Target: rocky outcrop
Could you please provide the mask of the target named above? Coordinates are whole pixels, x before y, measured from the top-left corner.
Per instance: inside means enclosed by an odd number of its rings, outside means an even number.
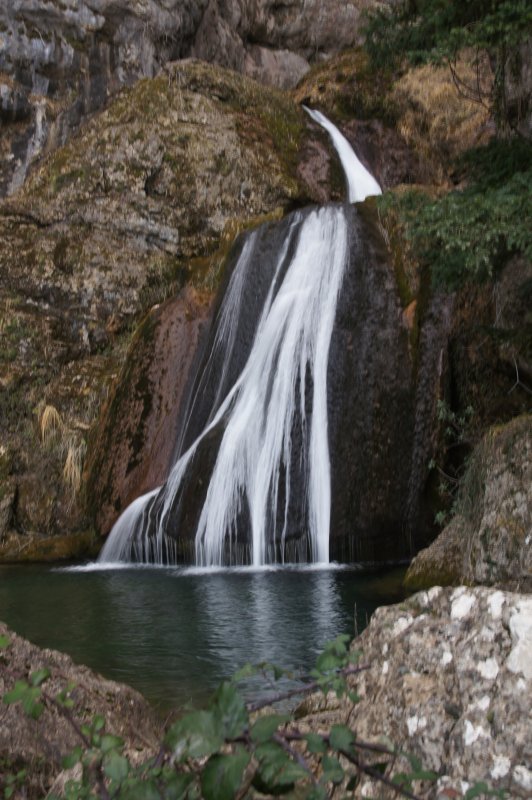
[[[343,3],[336,0],[291,0],[282,4],[266,0],[210,0],[195,36],[192,53],[198,57],[224,65],[245,73],[263,82],[286,88],[293,87],[309,69],[311,64],[361,42],[361,12],[374,4],[369,0],[351,0]]]
[[[524,415],[503,426],[492,429],[473,453],[459,495],[455,516],[432,545],[418,554],[410,566],[405,581],[407,586],[413,589],[431,586],[436,583],[455,585],[462,583],[491,585],[513,590],[532,591],[532,416]]]
[[[12,193],[23,184],[30,166],[40,156],[65,143],[87,115],[101,109],[119,89],[145,77],[155,77],[168,62],[192,55],[246,74],[267,84],[284,87],[293,86],[309,68],[309,63],[360,41],[360,11],[373,3],[368,0],[351,0],[347,4],[336,0],[295,0],[281,4],[265,0],[151,0],[67,0],[17,0],[2,5],[0,12],[0,119],[4,128],[0,150],[0,196]]]
[[[30,674],[42,669],[48,669],[51,677],[43,683],[43,691],[51,698],[73,685],[70,695],[73,702],[71,714],[78,724],[91,724],[96,715],[102,715],[105,723],[105,731],[121,737],[125,743],[125,753],[136,763],[157,752],[162,727],[148,703],[133,689],[103,678],[86,667],[75,665],[69,656],[52,650],[41,649],[9,630],[4,624],[0,622],[0,637],[7,638],[7,645],[0,650],[0,697],[12,689],[16,681],[28,681]],[[50,699],[39,719],[33,719],[22,711],[20,704],[4,706],[0,719],[0,782],[10,774],[16,774],[25,768],[24,793],[19,797],[42,798],[53,787],[56,794],[60,787],[55,781],[62,770],[62,758],[82,743],[67,717]]]
[[[157,78],[141,81],[88,123],[70,143],[47,158],[17,195],[0,205],[0,235],[3,244],[0,256],[0,413],[7,468],[1,470],[3,531],[8,527],[19,536],[11,539],[13,557],[28,551],[24,537],[31,533],[51,535],[85,531],[90,523],[83,509],[80,481],[89,429],[96,419],[111,382],[119,375],[133,330],[147,310],[190,283],[208,294],[217,286],[228,245],[243,226],[314,198],[316,190],[300,177],[299,158],[313,138],[306,126],[306,115],[286,96],[233,73],[198,62],[179,62]],[[61,421],[48,435],[42,420],[45,406],[53,406]]]
[[[507,798],[525,798],[532,792],[532,744],[529,702],[532,685],[532,599],[526,596],[481,588],[471,589],[460,587],[453,590],[435,587],[416,595],[400,605],[380,608],[374,613],[369,626],[353,643],[352,648],[362,652],[361,661],[368,666],[353,683],[360,700],[355,706],[350,702],[315,697],[300,709],[301,723],[314,731],[326,730],[336,722],[349,725],[359,740],[378,745],[387,740],[400,746],[402,751],[419,759],[424,768],[437,774],[434,784],[416,782],[413,789],[429,798],[461,797],[479,781],[504,791]],[[353,797],[396,797],[395,792],[363,777],[353,791]],[[395,760],[394,773],[412,771],[408,759],[403,754]],[[367,763],[384,761],[382,755],[372,756],[367,753]]]

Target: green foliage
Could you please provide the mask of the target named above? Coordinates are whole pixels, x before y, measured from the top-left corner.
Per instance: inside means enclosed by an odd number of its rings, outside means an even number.
[[[7,775],[4,784],[4,795],[5,800],[9,800],[9,798],[16,796],[17,790],[23,788],[26,781],[27,772],[24,768],[16,773]]]
[[[393,207],[397,212],[405,228],[405,235],[422,264],[430,267],[433,285],[453,290],[470,281],[482,281],[493,278],[498,270],[512,254],[521,253],[532,260],[532,229],[528,221],[532,218],[532,145],[518,138],[504,142],[493,142],[490,146],[469,151],[458,166],[471,179],[466,188],[450,192],[434,200],[421,191],[412,190],[399,197],[389,194],[379,201],[384,212]]]
[[[366,29],[366,46],[371,57],[375,60],[396,63],[399,58],[405,56],[413,63],[424,63],[428,61],[440,61],[452,57],[458,50],[468,47],[495,50],[503,44],[510,47],[525,41],[532,28],[532,8],[527,0],[431,0],[401,0],[403,1],[370,13]]]
[[[319,734],[299,731],[293,714],[266,711],[277,703],[318,691],[346,694],[352,676],[366,668],[357,664],[359,654],[349,649],[347,636],[341,636],[328,644],[318,659],[312,680],[305,679],[295,688],[277,691],[252,704],[246,704],[235,680],[221,684],[207,709],[189,713],[172,725],[156,757],[139,764],[133,763],[124,751],[124,741],[106,730],[104,716],[96,715],[89,724],[77,722],[73,714],[69,686],[52,699],[42,687],[49,677],[48,669],[40,669],[31,674],[28,681],[17,681],[13,689],[4,696],[4,703],[21,703],[29,716],[35,716],[35,703],[53,708],[64,716],[78,736],[79,743],[62,762],[65,769],[81,765],[81,777],[67,782],[63,795],[66,800],[88,800],[94,798],[129,800],[230,800],[247,797],[257,792],[273,796],[287,796],[310,800],[326,800],[336,786],[351,793],[364,773],[387,786],[394,786],[397,794],[415,799],[414,788],[436,781],[437,775],[422,769],[419,760],[387,744],[366,743],[357,739],[355,732],[348,725],[335,725]],[[246,677],[258,673],[267,673],[268,685],[284,676],[285,671],[263,664],[256,668],[246,667],[241,673]],[[26,778],[24,770],[0,780],[5,798],[10,798]],[[493,790],[478,783],[478,789],[489,795]],[[399,758],[403,769],[400,773],[394,769]]]
[[[26,714],[34,719],[38,719],[44,711],[44,706],[39,701],[41,695],[41,691],[40,687],[27,684],[25,681],[16,681],[14,688],[3,696],[3,702],[8,705],[14,704],[20,702]]]

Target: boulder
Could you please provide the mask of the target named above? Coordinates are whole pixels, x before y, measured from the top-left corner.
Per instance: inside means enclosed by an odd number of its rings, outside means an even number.
[[[315,696],[300,707],[301,725],[317,732],[337,723],[349,725],[358,739],[370,744],[393,742],[404,753],[418,758],[424,769],[437,773],[435,783],[416,781],[413,787],[415,794],[430,798],[459,798],[481,781],[506,792],[507,799],[527,797],[532,792],[530,705],[532,686],[532,599],[523,595],[484,588],[433,588],[412,597],[400,605],[378,608],[368,627],[352,644],[352,648],[362,652],[361,660],[367,667],[352,683],[360,699],[357,704]],[[364,775],[353,792],[354,797],[396,797],[393,791]],[[411,772],[410,762],[403,754],[395,759],[394,773]],[[366,751],[366,763],[382,762],[383,758]]]
[[[82,724],[90,724],[96,715],[103,715],[106,731],[121,737],[125,743],[125,752],[135,762],[145,759],[157,752],[162,730],[162,726],[148,703],[134,690],[126,686],[103,678],[86,667],[76,665],[69,656],[49,649],[41,649],[16,634],[0,622],[0,637],[7,637],[8,643],[0,652],[0,697],[10,691],[18,680],[28,681],[30,674],[41,669],[48,669],[51,677],[42,684],[47,697],[53,698],[71,683],[74,687],[70,694],[73,701],[72,717]],[[38,719],[33,719],[24,713],[19,704],[4,706],[0,719],[0,759],[2,777],[26,768],[23,797],[41,798],[51,789],[62,770],[61,759],[81,743],[68,717],[51,702],[45,702],[45,710]]]
[[[490,430],[472,454],[458,498],[455,516],[432,545],[418,554],[410,566],[405,579],[406,585],[412,589],[427,587],[439,582],[446,585],[456,585],[461,583],[490,585],[512,590],[532,592],[532,415],[523,415],[508,423]]]

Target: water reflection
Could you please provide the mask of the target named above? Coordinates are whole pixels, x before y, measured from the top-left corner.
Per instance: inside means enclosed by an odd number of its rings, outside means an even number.
[[[246,662],[270,661],[288,669],[308,670],[325,642],[340,633],[353,633],[353,610],[356,602],[359,622],[379,604],[398,599],[397,583],[382,590],[382,581],[374,576],[345,570],[239,570],[194,574],[189,571],[140,569],[92,572],[54,571],[44,567],[0,568],[0,617],[20,633],[38,644],[68,651],[76,661],[85,663],[109,677],[130,683],[155,703],[166,707],[191,701],[197,703],[218,684]]]

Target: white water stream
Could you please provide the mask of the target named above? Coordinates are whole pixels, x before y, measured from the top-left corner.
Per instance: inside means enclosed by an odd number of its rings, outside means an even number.
[[[379,185],[373,176],[363,165],[355,154],[349,142],[337,128],[321,113],[321,112],[303,106],[313,120],[323,127],[329,134],[340,159],[346,177],[349,203],[360,202],[371,196],[379,195],[382,193]]]
[[[300,463],[303,470],[309,552],[314,563],[328,563],[331,500],[327,408],[327,372],[329,351],[338,297],[348,259],[348,228],[345,208],[327,205],[304,215],[295,213],[289,233],[277,259],[276,267],[246,365],[225,398],[219,397],[226,369],[224,363],[209,420],[203,432],[174,465],[162,491],[162,502],[155,521],[155,531],[147,543],[144,518],[159,490],[155,490],[134,501],[117,521],[100,555],[101,563],[132,560],[163,564],[175,550],[174,540],[165,534],[176,494],[180,491],[190,462],[208,433],[223,424],[223,433],[194,539],[196,565],[207,567],[233,563],[232,550],[236,545],[238,518],[246,507],[251,531],[251,562],[255,567],[276,561],[279,548],[283,562],[290,496],[293,427],[297,419],[301,427]],[[247,240],[234,271],[222,306],[219,325],[209,362],[232,350],[247,268],[254,258],[255,237],[253,233]],[[378,185],[356,157],[346,139],[321,113],[307,109],[308,113],[330,133],[346,174],[350,202],[363,200],[368,195],[381,193]],[[296,243],[284,278],[281,273],[290,245]],[[279,496],[284,498],[284,510],[278,510]],[[196,391],[202,391],[203,376]],[[281,531],[276,529],[284,515]],[[305,397],[308,385],[311,396]]]

